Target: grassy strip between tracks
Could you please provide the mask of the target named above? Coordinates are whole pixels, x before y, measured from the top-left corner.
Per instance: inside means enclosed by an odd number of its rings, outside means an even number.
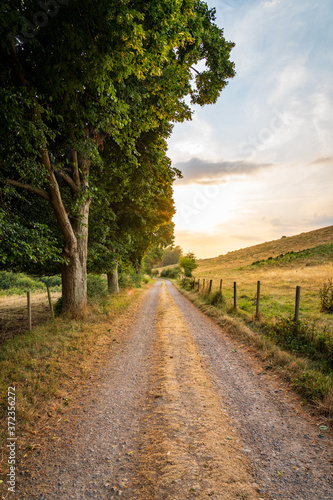
[[[215,296],[216,304],[212,305],[213,297],[192,290],[184,289],[179,281],[173,282],[180,292],[184,295],[206,314],[215,320],[217,324],[234,337],[254,347],[266,365],[266,369],[272,369],[276,371],[295,388],[305,401],[314,403],[319,411],[332,419],[333,415],[333,387],[332,354],[324,342],[322,352],[311,345],[309,338],[305,339],[300,338],[298,343],[286,342],[292,337],[284,331],[280,332],[277,327],[266,322],[250,320],[239,311],[226,311],[223,303]],[[286,322],[280,327],[286,329],[290,328],[292,321]],[[311,333],[311,327],[300,324],[300,329],[305,328]]]
[[[81,316],[73,319],[59,317],[24,334],[19,335],[3,343],[0,350],[0,443],[2,451],[0,455],[0,479],[7,469],[7,455],[6,444],[8,435],[7,428],[8,386],[15,386],[16,402],[16,428],[15,433],[20,450],[19,455],[23,454],[22,448],[31,447],[23,436],[28,433],[36,434],[40,428],[46,425],[49,417],[57,417],[70,406],[73,394],[86,384],[92,372],[106,355],[109,356],[112,348],[119,340],[129,307],[140,298],[150,284],[145,284],[142,288],[123,290],[117,295],[106,295],[91,302]]]

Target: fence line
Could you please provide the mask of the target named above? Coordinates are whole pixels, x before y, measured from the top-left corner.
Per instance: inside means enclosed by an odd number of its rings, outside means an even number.
[[[21,333],[29,331],[35,326],[49,320],[54,317],[54,304],[61,295],[61,292],[53,292],[47,287],[46,290],[38,291],[31,290],[21,295],[10,295],[0,297],[0,343]]]
[[[202,285],[200,291],[200,279],[193,278],[192,284],[192,288],[195,289],[197,284],[197,290],[202,293],[206,292],[208,295],[212,293],[213,284],[213,280],[207,280],[209,283],[208,287],[205,287],[206,278],[202,278]],[[300,309],[300,296],[301,288],[298,284],[296,287],[294,320],[296,323],[299,321]],[[255,298],[255,318],[259,320],[260,318],[260,303],[261,285],[261,281],[257,280],[257,290]],[[237,284],[236,280],[233,284],[233,306],[234,310],[237,310]],[[223,279],[220,279],[219,292],[222,296],[222,289]],[[180,274],[178,277],[179,280],[184,279],[190,279]]]

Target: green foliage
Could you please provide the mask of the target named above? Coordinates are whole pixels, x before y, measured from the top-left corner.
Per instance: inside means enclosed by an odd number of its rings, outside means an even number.
[[[97,273],[108,272],[117,260],[131,262],[137,270],[141,269],[143,255],[155,244],[165,246],[172,243],[174,207],[172,197],[172,182],[177,174],[166,154],[166,142],[171,132],[173,123],[191,119],[190,103],[202,105],[216,102],[220,93],[234,75],[234,66],[229,57],[234,44],[226,41],[222,30],[215,25],[215,11],[202,1],[171,2],[167,0],[148,2],[120,0],[72,0],[60,6],[59,11],[46,24],[28,32],[21,19],[34,19],[38,2],[31,0],[20,2],[15,0],[0,5],[0,164],[1,210],[10,215],[9,231],[0,233],[0,260],[4,269],[27,270],[26,262],[35,264],[35,274],[57,273],[65,258],[73,264],[83,246],[89,243],[89,271]],[[20,195],[23,194],[27,216],[26,220],[19,219],[19,226],[15,227]],[[77,291],[77,297],[69,297],[73,290],[67,290],[65,309],[85,297]],[[33,201],[37,196],[41,199],[43,210],[35,210]],[[67,266],[62,273],[73,271],[74,266]],[[90,205],[93,225],[88,221]],[[194,67],[200,63],[201,72]]]
[[[192,251],[184,256],[180,257],[179,262],[180,267],[184,269],[185,276],[187,277],[191,277],[192,275],[192,271],[198,267],[198,265],[196,261],[196,257]]]
[[[0,290],[20,289],[24,292],[31,290],[45,290],[45,284],[26,275],[22,273],[16,273],[18,274],[12,272],[0,271]]]
[[[214,306],[219,306],[226,303],[225,302],[223,295],[219,290],[209,294],[208,299],[209,297],[209,303]]]
[[[305,250],[297,251],[299,252],[291,251],[280,255],[276,257],[270,257],[266,259],[254,261],[251,266],[258,267],[271,266],[275,265],[279,266],[283,266],[296,262],[298,265],[302,263],[306,265],[315,265],[324,261],[328,260],[332,260],[333,256],[333,243],[326,243]]]
[[[141,286],[142,277],[140,273],[138,273],[132,264],[121,262],[119,268],[119,284],[120,288],[140,288]]]
[[[28,221],[22,213],[15,214],[15,213],[8,214],[8,205],[5,209],[0,206],[0,269],[10,269],[14,271],[27,271],[35,265],[44,266],[48,266],[50,262],[58,265],[64,261],[61,255],[61,251],[57,246],[57,242],[50,230],[46,225],[35,221],[32,223]],[[19,210],[23,211],[26,207],[22,198],[20,199]]]
[[[179,259],[182,254],[182,248],[179,246],[174,247],[170,246],[165,249],[162,258],[163,266],[165,266],[179,263]]]
[[[61,277],[59,276],[45,276],[47,277],[43,277],[39,278],[39,282],[40,281],[50,288],[59,286],[60,288],[61,284]]]
[[[321,311],[324,312],[333,313],[333,284],[332,279],[329,279],[328,281],[324,283],[319,292],[320,299],[321,305]]]
[[[165,278],[176,279],[181,272],[182,272],[179,266],[176,267],[167,269],[163,269],[161,272],[160,276],[163,278]]]
[[[182,288],[189,291],[194,289],[194,280],[186,277],[181,280],[180,285]]]
[[[98,275],[89,274],[87,278],[87,295],[91,298],[106,295],[107,293],[107,282],[104,276]]]
[[[292,319],[286,318],[281,318],[275,326],[267,325],[263,325],[264,332],[280,346],[296,354],[308,357],[314,360],[319,360],[325,363],[327,368],[331,370],[333,367],[333,335],[325,328],[317,328],[312,324],[306,321],[300,321],[296,322]]]
[[[162,255],[163,255],[163,249],[158,245],[154,245],[145,255],[143,259],[143,272],[150,275],[154,275],[153,268],[153,267],[159,263],[160,263]]]

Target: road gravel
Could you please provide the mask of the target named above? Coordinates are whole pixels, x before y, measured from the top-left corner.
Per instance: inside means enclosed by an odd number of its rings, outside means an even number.
[[[70,414],[71,426],[57,427],[57,440],[49,441],[31,460],[18,483],[17,498],[47,500],[124,498],[134,500],[214,498],[223,499],[276,499],[333,500],[332,434],[319,429],[321,422],[302,407],[301,402],[278,376],[271,374],[245,346],[230,337],[179,293],[170,281],[157,281],[134,310],[111,355],[107,357]]]

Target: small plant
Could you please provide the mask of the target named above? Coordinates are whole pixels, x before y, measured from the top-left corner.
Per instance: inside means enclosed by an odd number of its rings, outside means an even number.
[[[180,285],[182,288],[189,291],[193,289],[194,287],[194,280],[185,277],[181,280]]]
[[[326,312],[333,313],[333,284],[332,279],[329,279],[328,281],[324,283],[319,292],[320,299],[321,303],[321,310],[322,312]]]
[[[210,300],[211,305],[216,306],[220,305],[224,303],[226,303],[222,294],[219,290],[212,293],[209,298]]]

